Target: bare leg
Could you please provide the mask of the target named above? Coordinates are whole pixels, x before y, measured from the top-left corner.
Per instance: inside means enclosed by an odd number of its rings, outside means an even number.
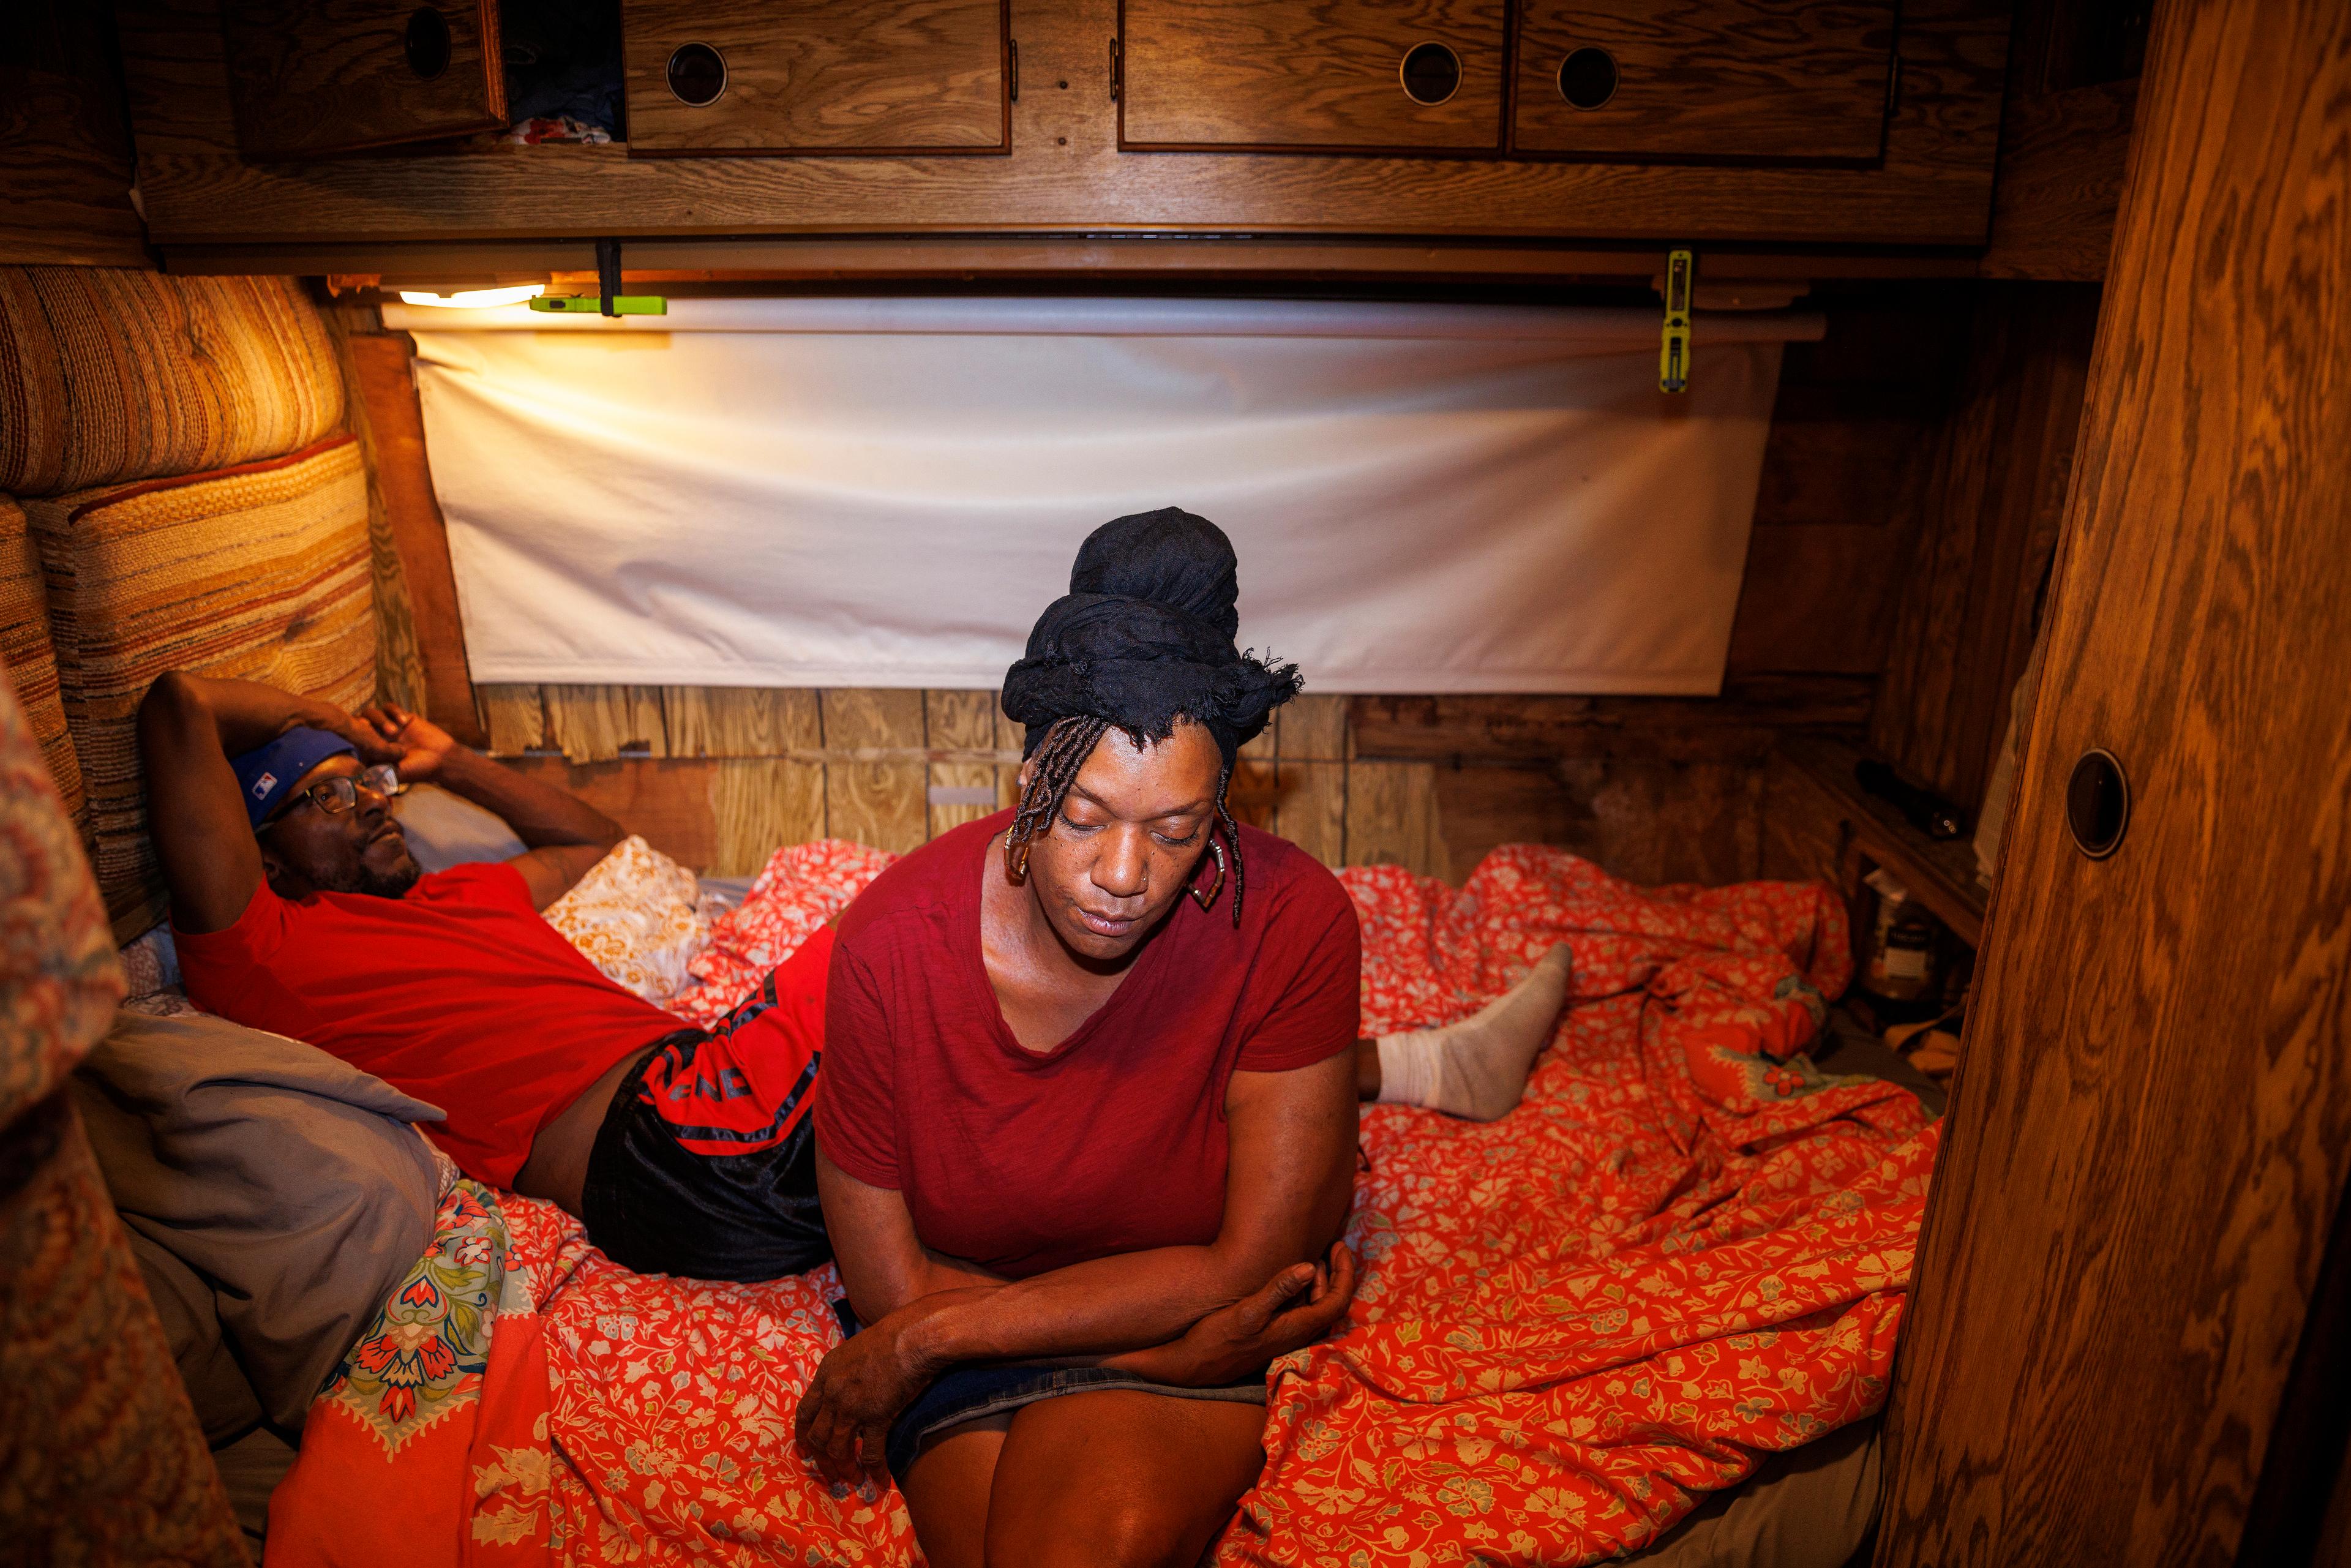
[[[1008,1414],[967,1423],[948,1430],[924,1446],[907,1475],[896,1478],[930,1568],[983,1568],[989,1500],[996,1467],[1013,1417]]]
[[[994,1474],[987,1531],[987,1568],[1191,1568],[1229,1520],[1235,1505],[1263,1469],[1261,1405],[1166,1397],[1135,1391],[1107,1390],[1043,1401],[1017,1411]]]
[[[1355,1063],[1359,1100],[1365,1102],[1377,1101],[1382,1085],[1382,1079],[1377,1041],[1371,1039],[1359,1039],[1355,1044]]]

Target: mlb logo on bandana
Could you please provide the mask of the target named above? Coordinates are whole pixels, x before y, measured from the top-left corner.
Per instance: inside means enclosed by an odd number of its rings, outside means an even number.
[[[265,771],[255,779],[251,787],[251,792],[255,799],[259,800],[266,799],[271,789],[275,787],[277,780],[274,774]]]

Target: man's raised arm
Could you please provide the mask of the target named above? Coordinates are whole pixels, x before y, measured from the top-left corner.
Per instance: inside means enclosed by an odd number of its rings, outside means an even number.
[[[394,705],[383,704],[363,709],[360,718],[385,745],[398,751],[397,765],[403,781],[432,781],[501,816],[529,849],[511,862],[526,879],[536,907],[544,910],[566,892],[624,836],[624,829],[600,810],[569,791],[515,771],[460,744],[437,726]]]
[[[254,682],[214,679],[174,670],[157,679],[141,701],[136,726],[146,779],[150,827],[172,899],[173,925],[185,932],[206,933],[226,929],[242,915],[264,876],[261,854],[229,759],[303,725],[328,730],[350,742],[365,762],[389,762],[395,754],[376,732],[337,707]]]

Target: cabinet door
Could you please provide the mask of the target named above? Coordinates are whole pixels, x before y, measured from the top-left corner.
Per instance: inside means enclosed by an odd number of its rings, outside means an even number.
[[[629,141],[632,153],[986,153],[1008,152],[1008,0],[851,0],[783,5],[758,0],[622,0]]]
[[[1749,162],[1797,160],[1864,162],[1881,156],[1897,15],[1892,0],[1521,0],[1518,30],[1512,150],[1598,159]]]
[[[278,161],[505,129],[507,117],[496,0],[222,0],[221,10],[239,149],[248,159]]]
[[[1122,148],[1497,152],[1500,139],[1505,24],[1501,0],[1123,0],[1120,131]]]
[[[2335,1456],[2275,1436],[2300,1344],[2333,1412],[2344,1406],[2314,1301],[2345,1266],[2341,1214],[2351,1161],[2351,9],[2337,0],[2200,0],[2158,5],[2098,327],[2039,685],[1896,1366],[1878,1568],[1979,1564],[2283,1565],[2318,1560],[2255,1541],[2292,1511],[2272,1479],[2317,1457],[2322,1490]],[[2099,749],[2117,759],[2127,789],[2113,789]]]

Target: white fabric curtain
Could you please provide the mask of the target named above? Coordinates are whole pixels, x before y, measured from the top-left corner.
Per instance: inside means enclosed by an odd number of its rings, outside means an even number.
[[[1089,529],[1113,516],[1175,503],[1215,519],[1233,538],[1240,560],[1242,642],[1301,664],[1311,690],[1708,694],[1719,688],[1782,340],[1818,334],[1817,317],[1702,320],[1689,394],[1658,394],[1654,311],[1174,300],[746,300],[674,301],[668,318],[583,319],[508,310],[387,309],[387,324],[413,330],[434,481],[446,517],[474,678],[489,682],[983,687],[998,685]]]

